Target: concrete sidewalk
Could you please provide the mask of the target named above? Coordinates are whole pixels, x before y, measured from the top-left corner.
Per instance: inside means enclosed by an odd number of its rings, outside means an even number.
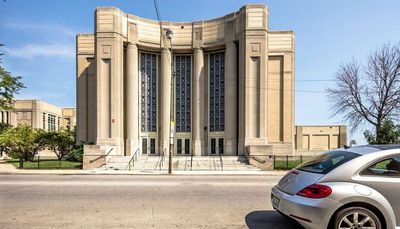
[[[167,170],[156,171],[158,170],[144,170],[140,171],[136,170],[128,171],[130,170],[109,170],[105,171],[99,170],[70,170],[54,169],[50,170],[28,169],[18,169],[2,160],[0,160],[0,174],[37,174],[60,175],[169,175]],[[286,171],[181,171],[172,171],[172,175],[261,175],[282,176],[288,172]]]

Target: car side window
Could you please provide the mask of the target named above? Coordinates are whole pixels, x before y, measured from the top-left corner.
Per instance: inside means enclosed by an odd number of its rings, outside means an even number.
[[[389,177],[400,177],[400,155],[396,157],[388,158],[381,161],[372,165],[362,172],[362,175],[386,176]]]

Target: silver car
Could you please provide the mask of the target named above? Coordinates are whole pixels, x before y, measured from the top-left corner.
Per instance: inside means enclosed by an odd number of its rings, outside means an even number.
[[[271,198],[273,207],[280,213],[293,219],[306,228],[317,229],[329,228],[340,229],[400,229],[400,145],[367,145],[329,151],[318,156],[288,172],[272,190]]]

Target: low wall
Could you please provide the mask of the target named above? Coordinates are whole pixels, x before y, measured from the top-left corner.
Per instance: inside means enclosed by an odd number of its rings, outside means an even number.
[[[246,147],[247,155],[248,160],[250,164],[263,170],[273,170],[274,168],[274,156],[284,156],[288,155],[292,156],[294,154],[293,147],[291,144],[272,144],[268,145],[250,145]]]
[[[102,150],[101,151],[100,146],[94,145],[84,145],[83,164],[83,170],[87,170],[96,168],[100,167],[105,164],[106,164],[106,158],[104,150]]]

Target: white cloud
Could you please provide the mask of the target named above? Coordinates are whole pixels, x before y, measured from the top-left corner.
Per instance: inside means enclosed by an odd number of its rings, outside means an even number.
[[[13,57],[16,57],[26,59],[30,59],[38,57],[60,57],[69,58],[74,57],[75,53],[75,48],[74,46],[59,44],[26,44],[26,45],[19,47],[4,47],[5,52],[9,55]]]

